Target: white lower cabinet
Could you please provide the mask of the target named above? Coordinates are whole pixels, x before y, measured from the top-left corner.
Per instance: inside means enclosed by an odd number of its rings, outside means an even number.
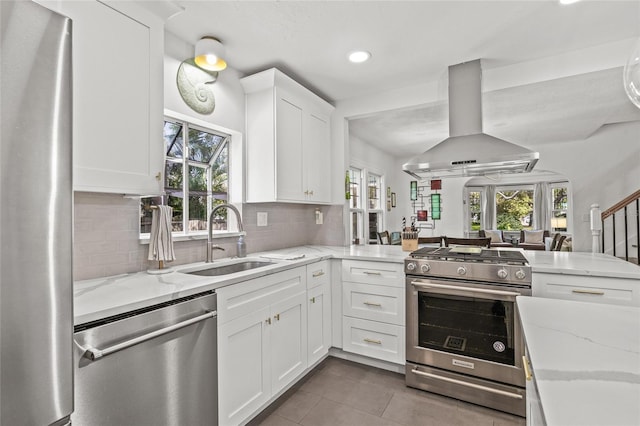
[[[637,279],[561,274],[534,272],[532,276],[532,296],[539,297],[621,305],[640,306],[640,292]]]
[[[304,266],[279,273],[218,289],[218,317],[219,425],[235,425],[243,423],[275,395],[307,369],[307,309],[306,270]]]
[[[330,281],[331,274],[329,261],[324,261],[307,266],[307,284],[308,288],[307,297],[308,331],[307,335],[308,339],[308,365],[311,366],[327,355],[331,344],[331,329],[332,325],[331,318],[331,304]]]
[[[271,393],[270,345],[266,319],[270,317],[270,308],[266,307],[253,313],[219,326],[218,334],[219,418],[220,425],[232,425],[239,424],[270,399]]]
[[[218,289],[218,324],[219,424],[223,426],[243,424],[274,399],[288,386],[301,377],[308,369],[327,355],[331,344],[331,273],[329,260],[291,269]]]
[[[271,391],[274,395],[291,382],[307,368],[307,315],[306,292],[302,292],[271,305],[271,323],[267,327],[270,334],[271,372]]]
[[[398,263],[344,260],[342,266],[342,350],[398,364],[405,365],[405,291],[403,265]]]
[[[367,356],[373,358],[400,364],[404,364],[405,360],[405,328],[401,326],[345,316],[343,319],[343,350]]]
[[[526,379],[526,420],[527,426],[545,426],[546,424],[538,391],[535,380],[535,374],[529,361],[528,351],[526,351],[526,355],[523,361],[527,364],[526,367],[528,373]]]

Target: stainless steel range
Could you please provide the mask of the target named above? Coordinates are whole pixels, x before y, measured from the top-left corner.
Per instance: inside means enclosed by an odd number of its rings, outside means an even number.
[[[524,344],[515,298],[519,295],[531,296],[531,270],[522,252],[514,250],[492,250],[466,246],[456,247],[423,248],[413,252],[405,261],[406,286],[407,344],[406,385],[441,394],[525,417],[525,382],[522,366]]]

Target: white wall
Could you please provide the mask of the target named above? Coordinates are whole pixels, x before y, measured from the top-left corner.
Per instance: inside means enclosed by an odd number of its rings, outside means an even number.
[[[240,74],[230,66],[219,74],[217,81],[212,86],[216,105],[214,111],[210,114],[200,114],[191,109],[182,99],[177,88],[176,79],[178,68],[182,61],[193,56],[194,52],[194,45],[184,42],[169,32],[165,32],[164,84],[164,108],[174,111],[227,128],[244,133],[245,123],[245,98],[243,89],[240,83]]]
[[[540,160],[537,167],[556,171],[565,175],[572,184],[573,198],[573,220],[574,228],[573,251],[591,251],[591,236],[588,217],[591,203],[598,203],[602,210],[610,207],[627,196],[640,189],[640,122],[631,122],[603,126],[600,130],[587,139],[554,145],[543,146],[540,150]]]

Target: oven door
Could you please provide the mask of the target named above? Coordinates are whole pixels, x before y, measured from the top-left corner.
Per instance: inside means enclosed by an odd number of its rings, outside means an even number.
[[[525,385],[522,369],[522,357],[524,353],[524,344],[519,316],[517,312],[516,297],[520,295],[531,295],[531,289],[517,287],[451,280],[440,280],[412,277],[407,277],[407,360],[415,363],[521,387]]]

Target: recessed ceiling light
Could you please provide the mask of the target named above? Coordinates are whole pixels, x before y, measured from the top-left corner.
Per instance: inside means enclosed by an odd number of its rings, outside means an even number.
[[[371,57],[371,53],[366,51],[355,51],[350,53],[348,57],[350,62],[357,63],[361,63],[366,61]]]
[[[582,0],[559,0],[560,4],[567,5],[573,4],[578,2]]]

